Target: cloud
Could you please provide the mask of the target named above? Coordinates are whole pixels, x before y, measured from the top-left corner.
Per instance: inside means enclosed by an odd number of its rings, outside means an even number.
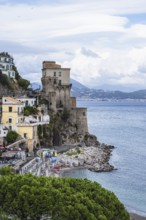
[[[72,67],[71,73],[74,78],[91,87],[101,83],[116,84],[131,84],[138,83],[139,85],[146,84],[145,74],[143,74],[145,69],[146,45],[146,24],[142,20],[146,12],[146,0],[125,0],[121,1],[113,0],[73,0],[54,0],[56,1],[46,0],[41,1],[23,0],[0,0],[0,12],[1,16],[0,23],[1,28],[0,41],[0,47],[2,51],[8,51],[14,56],[15,62],[21,74],[25,77],[32,81],[40,80],[42,64],[42,60],[55,60],[63,66]],[[140,16],[142,12],[143,16]]]
[[[138,71],[143,74],[146,74],[146,64],[143,64],[138,67]]]
[[[89,49],[86,49],[84,46],[81,50],[81,53],[85,55],[85,56],[92,57],[96,57],[100,58],[100,56],[96,53]]]
[[[71,66],[72,70],[72,78],[73,78],[90,87],[90,86],[94,87],[98,85],[107,84],[124,85],[135,85],[144,86],[146,82],[146,77],[141,75],[140,70],[144,70],[145,66],[140,66],[143,65],[144,60],[146,51],[146,48],[135,48],[128,51],[120,51],[111,49],[107,49],[108,52],[98,52],[100,59],[97,57],[89,57],[82,53],[82,49],[76,51],[74,58],[69,62],[65,62],[64,65],[67,66]],[[139,69],[142,68],[143,67],[143,69]]]

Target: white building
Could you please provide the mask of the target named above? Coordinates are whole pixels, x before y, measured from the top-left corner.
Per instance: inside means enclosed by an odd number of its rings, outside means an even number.
[[[0,138],[6,137],[6,136],[8,132],[8,128],[4,125],[0,124]]]
[[[0,69],[2,72],[2,74],[6,74],[9,78],[15,78],[16,74],[13,68],[14,64],[13,59],[8,53],[4,52],[0,53]]]
[[[27,106],[31,106],[31,107],[36,105],[37,103],[36,98],[35,98],[21,97],[16,99],[20,101],[23,103],[24,103],[25,107]]]

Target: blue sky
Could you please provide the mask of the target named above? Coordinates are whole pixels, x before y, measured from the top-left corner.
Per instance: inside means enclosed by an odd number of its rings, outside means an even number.
[[[121,0],[123,1],[111,0],[63,0],[49,1],[45,0],[41,1],[5,0],[0,0],[0,24],[1,28],[0,41],[0,45],[1,51],[8,51],[13,57],[21,75],[33,82],[40,81],[42,64],[42,60],[54,60],[63,66],[71,68],[71,77],[90,87],[101,87],[105,84],[121,88],[126,87],[132,90],[145,88],[146,82],[146,0]]]

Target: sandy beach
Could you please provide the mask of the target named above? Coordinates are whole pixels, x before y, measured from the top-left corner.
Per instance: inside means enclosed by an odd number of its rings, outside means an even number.
[[[130,213],[130,220],[146,220],[146,217],[144,217],[134,213]]]

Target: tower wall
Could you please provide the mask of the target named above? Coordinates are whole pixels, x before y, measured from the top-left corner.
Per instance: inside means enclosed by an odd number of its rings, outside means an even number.
[[[76,124],[78,133],[79,134],[85,135],[88,131],[87,118],[87,108],[72,108],[71,111],[71,119],[72,123]]]
[[[70,69],[68,68],[61,68],[61,66],[57,64],[53,61],[44,61],[43,64],[42,74],[42,78],[43,92],[45,97],[49,102],[49,108],[53,109],[55,111],[65,108],[70,109],[70,92],[71,88],[70,79]],[[53,100],[52,101],[52,96],[55,99]]]

